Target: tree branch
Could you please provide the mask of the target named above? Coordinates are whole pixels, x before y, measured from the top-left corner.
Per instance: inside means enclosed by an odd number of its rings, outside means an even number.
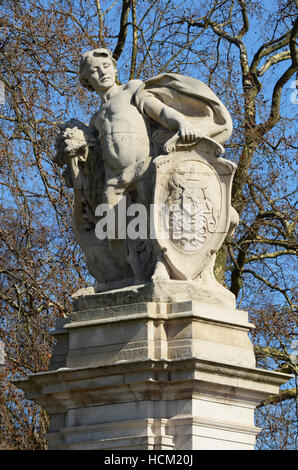
[[[254,56],[251,63],[250,68],[251,72],[253,73],[257,73],[257,68],[262,58],[278,50],[287,45],[288,45],[290,36],[292,31],[288,31],[287,33],[277,39],[273,40],[262,45],[258,50]]]
[[[291,300],[288,295],[286,291],[288,289],[284,289],[276,285],[271,284],[269,281],[255,272],[249,269],[245,269],[241,272],[244,274],[246,273],[252,275],[265,284],[266,286],[283,294],[289,304],[291,308],[295,308],[295,305]]]
[[[254,351],[257,358],[258,359],[269,357],[273,358],[275,360],[286,361],[287,363],[290,359],[289,355],[282,351],[276,348],[270,347],[265,347],[257,345],[255,346],[254,347]]]
[[[130,8],[131,4],[131,0],[123,0],[122,13],[121,12],[120,25],[120,30],[118,36],[118,41],[113,53],[113,58],[117,61],[122,53],[123,51],[127,35],[127,22]]]
[[[100,0],[95,0],[97,11],[99,23],[99,40],[102,47],[106,47],[106,44],[103,35],[103,25],[104,27],[103,17],[102,10],[101,12]]]
[[[257,71],[257,75],[259,76],[263,76],[264,74],[271,66],[284,60],[290,59],[291,58],[291,54],[290,50],[286,50],[268,58],[263,66],[258,70]]]
[[[281,97],[282,91],[284,86],[287,82],[298,69],[298,57],[296,47],[296,39],[298,31],[298,18],[297,18],[292,29],[289,43],[290,47],[290,52],[292,60],[291,66],[284,72],[275,85],[272,96],[271,109],[269,117],[265,123],[260,125],[259,128],[262,134],[264,134],[270,130],[279,121],[280,117],[280,107]]]
[[[240,247],[245,244],[249,244],[249,245],[253,243],[260,244],[276,246],[279,246],[291,251],[295,252],[289,254],[296,254],[295,249],[297,245],[294,241],[281,240],[271,239],[267,239],[258,235],[253,239],[247,239],[237,242],[237,246]]]
[[[243,20],[243,24],[240,31],[239,32],[236,37],[239,39],[240,39],[248,32],[249,28],[249,21],[246,7],[245,0],[239,0],[239,3],[241,7],[242,18]]]
[[[138,38],[137,18],[136,15],[136,0],[132,0],[132,13],[133,33],[133,41],[132,48],[131,63],[130,76],[130,80],[134,78],[135,77],[136,67],[137,50]]]
[[[294,389],[282,390],[280,391],[278,395],[272,395],[266,400],[260,403],[256,408],[257,409],[266,405],[273,405],[289,399],[297,399],[297,392],[296,388],[292,388]]]
[[[250,256],[252,257],[246,259],[246,264],[252,262],[258,261],[266,259],[273,259],[280,256],[287,255],[297,255],[297,251],[295,250],[281,250],[273,252],[261,254],[253,256]]]

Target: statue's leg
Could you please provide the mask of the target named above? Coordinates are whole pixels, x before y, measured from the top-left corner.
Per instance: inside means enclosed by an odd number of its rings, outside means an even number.
[[[170,278],[166,264],[161,251],[158,245],[155,240],[150,238],[150,234],[154,232],[150,225],[154,222],[151,219],[152,214],[150,210],[150,205],[153,200],[153,182],[151,177],[145,177],[137,182],[138,202],[144,204],[147,210],[148,218],[147,222],[147,226],[148,240],[147,239],[148,250],[153,257],[155,266],[151,278],[154,280],[169,280]]]
[[[151,178],[146,177],[142,179],[141,179],[136,182],[137,191],[138,195],[138,202],[142,204],[147,208],[149,208],[151,201],[152,203],[153,197],[153,183]]]
[[[126,208],[125,193],[126,187],[119,187],[115,185],[107,185],[104,191],[104,202],[110,205],[114,209],[115,231],[115,238],[109,237],[109,242],[113,258],[116,264],[120,267],[123,277],[124,278],[128,278],[132,277],[132,272],[127,260],[126,231]]]

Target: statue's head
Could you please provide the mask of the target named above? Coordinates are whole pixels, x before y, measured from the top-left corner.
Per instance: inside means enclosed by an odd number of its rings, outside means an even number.
[[[116,69],[117,65],[116,61],[113,59],[112,54],[108,49],[103,48],[99,48],[87,52],[82,55],[80,63],[80,67],[79,78],[81,85],[91,91],[96,91],[98,92],[105,91],[115,84]]]

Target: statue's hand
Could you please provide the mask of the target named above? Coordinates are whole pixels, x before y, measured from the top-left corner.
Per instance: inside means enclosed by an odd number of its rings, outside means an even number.
[[[174,151],[178,148],[183,148],[183,149],[191,147],[195,145],[201,139],[205,137],[205,136],[200,130],[195,127],[189,122],[186,120],[184,120],[179,122],[178,132],[167,141],[164,145],[164,150],[168,153]]]
[[[191,123],[185,120],[179,124],[179,127],[178,134],[183,143],[188,144],[190,144],[194,142],[203,137],[203,136],[198,129],[194,127]]]

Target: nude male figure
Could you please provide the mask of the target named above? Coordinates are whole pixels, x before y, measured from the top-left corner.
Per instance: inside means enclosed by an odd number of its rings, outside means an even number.
[[[139,80],[132,80],[123,85],[117,85],[116,80],[116,63],[107,49],[96,49],[85,53],[82,57],[80,65],[80,83],[90,91],[94,91],[101,97],[101,105],[99,111],[92,116],[90,126],[94,128],[101,143],[105,172],[104,202],[116,209],[130,185],[134,185],[138,195],[138,201],[145,204],[149,202],[150,183],[143,178],[136,178],[136,169],[150,159],[150,133],[149,118],[167,129],[178,132],[183,143],[192,143],[200,137],[199,132],[182,114],[164,104],[150,93],[145,97],[143,109],[145,116],[139,111],[134,101],[134,95],[143,82]],[[126,255],[125,240],[110,239],[110,244],[113,256],[119,265],[123,267],[124,273],[128,269]]]

